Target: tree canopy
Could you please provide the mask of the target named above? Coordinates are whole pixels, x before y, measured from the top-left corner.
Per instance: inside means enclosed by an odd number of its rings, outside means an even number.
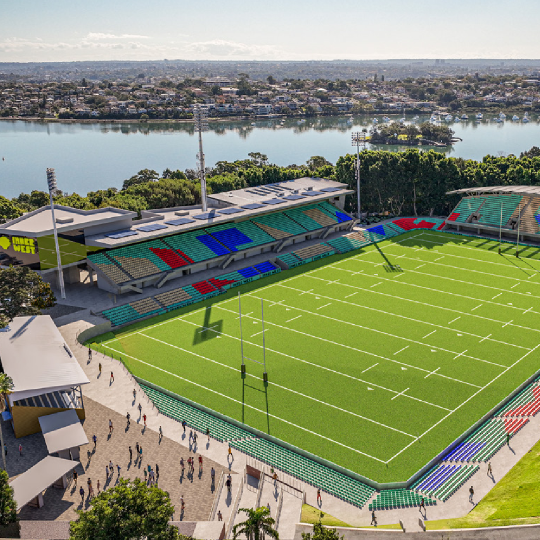
[[[4,223],[8,221],[12,220],[22,215],[23,211],[10,200],[0,195],[0,223]]]
[[[302,533],[302,540],[344,540],[344,535],[340,537],[336,530],[336,529],[327,528],[322,525],[321,520],[324,514],[321,512],[320,518],[318,523],[314,524],[312,533]]]
[[[275,521],[270,515],[270,510],[266,507],[261,507],[256,509],[250,508],[242,508],[237,511],[247,513],[247,519],[243,522],[236,524],[233,528],[233,539],[235,540],[241,535],[245,535],[248,540],[261,540],[268,536],[275,539],[279,539],[279,533],[272,527],[275,525]]]
[[[78,519],[70,524],[70,540],[110,540],[141,539],[150,538],[154,540],[165,540],[182,538],[175,527],[170,526],[168,522],[173,518],[174,508],[167,493],[156,486],[149,487],[141,479],[129,480],[121,478],[116,486],[102,492],[90,501],[90,508],[86,511],[78,510]]]
[[[42,309],[53,307],[55,305],[56,299],[49,284],[43,281],[40,275],[26,267],[10,267],[0,271],[0,328],[5,326],[17,316],[39,315]]]
[[[17,522],[17,505],[13,497],[13,488],[9,486],[9,477],[6,471],[0,469],[0,526],[5,526]]]

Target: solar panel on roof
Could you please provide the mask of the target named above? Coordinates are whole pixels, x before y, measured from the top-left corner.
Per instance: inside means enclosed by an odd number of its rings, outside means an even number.
[[[242,205],[242,208],[245,209],[256,209],[261,208],[265,205],[257,203],[249,203],[251,204]]]
[[[293,195],[288,195],[283,197],[283,199],[290,200],[296,200],[305,198],[304,196],[296,194],[291,194]]]
[[[177,226],[195,222],[195,220],[190,218],[180,218],[171,220],[165,222],[166,224],[171,225]]]
[[[319,190],[322,192],[332,192],[339,191],[343,188],[333,187],[329,187],[327,188],[323,188]]]
[[[274,205],[280,204],[284,202],[284,201],[285,200],[273,198],[275,199],[271,199],[263,201],[262,200],[263,204]]]
[[[323,193],[315,191],[306,191],[301,193],[303,194],[301,195],[311,196],[322,195]]]
[[[197,215],[195,215],[192,217],[198,220],[208,220],[214,217],[216,217],[216,213],[214,212],[210,212],[201,214]]]
[[[226,208],[218,211],[221,214],[231,214],[240,213],[245,211],[239,208]]]
[[[153,231],[162,229],[167,228],[167,226],[163,224],[155,223],[156,224],[151,224],[142,226],[136,229],[139,231],[146,232],[151,232]]]
[[[130,231],[124,231],[115,233],[111,233],[104,235],[112,239],[118,239],[130,236],[137,235],[138,233],[139,232],[132,230],[128,230]]]

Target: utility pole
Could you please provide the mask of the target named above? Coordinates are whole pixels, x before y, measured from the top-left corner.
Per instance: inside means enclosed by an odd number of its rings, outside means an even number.
[[[46,171],[49,193],[52,218],[57,260],[58,276],[61,295],[61,299],[66,299],[60,252],[54,211],[53,192],[57,191],[57,182],[54,168],[47,168]]]
[[[356,146],[357,151],[355,172],[357,187],[357,216],[361,223],[361,204],[360,181],[360,145],[362,144],[365,150],[366,136],[366,131],[365,129],[361,132],[352,132],[351,135],[352,146]]]
[[[201,199],[203,212],[207,212],[207,197],[206,188],[205,165],[205,157],[203,151],[202,131],[208,131],[208,115],[206,110],[202,109],[200,105],[195,105],[194,112],[194,117],[195,127],[198,132],[199,146],[199,152],[196,157],[199,161],[199,175],[201,183]]]

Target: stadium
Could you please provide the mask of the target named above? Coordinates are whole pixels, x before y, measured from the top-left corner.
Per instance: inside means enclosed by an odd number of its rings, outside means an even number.
[[[63,278],[74,290],[79,286],[96,322],[77,337],[97,354],[122,363],[161,415],[211,437],[246,458],[252,469],[275,471],[365,512],[413,508],[423,503],[443,510],[511,440],[529,428],[540,408],[540,313],[534,310],[540,290],[537,278],[540,267],[540,189],[528,186],[473,188],[450,192],[460,200],[448,217],[397,217],[366,227],[345,210],[345,196],[353,194],[346,184],[319,178],[300,179],[208,196],[208,210],[196,207],[143,211],[141,220],[132,212],[110,208],[88,211],[55,206]],[[0,226],[0,262],[31,267],[49,281],[58,278],[49,206]]]

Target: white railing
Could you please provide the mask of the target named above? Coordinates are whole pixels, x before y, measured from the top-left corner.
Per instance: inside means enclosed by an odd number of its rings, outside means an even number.
[[[221,494],[221,491],[223,487],[224,481],[225,476],[223,471],[222,470],[220,477],[215,493],[214,501],[212,507],[209,518],[209,521],[213,521],[215,519],[217,508],[218,502],[220,498]]]
[[[232,529],[234,524],[234,522],[238,509],[240,501],[243,491],[244,484],[246,480],[245,475],[243,475],[243,480],[240,484],[236,495],[234,503],[231,510],[231,513],[227,522],[225,538],[230,538]]]

